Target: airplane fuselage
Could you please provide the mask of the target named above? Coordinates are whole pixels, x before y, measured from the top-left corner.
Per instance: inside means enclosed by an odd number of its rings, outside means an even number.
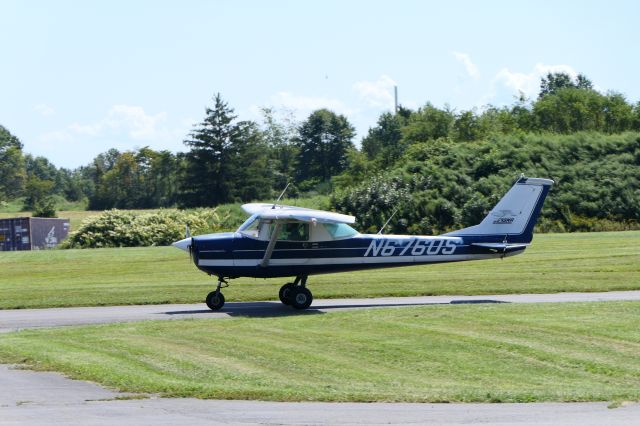
[[[311,275],[368,269],[407,266],[416,264],[439,263],[497,258],[521,253],[526,248],[522,246],[497,250],[473,245],[474,239],[465,237],[385,235],[360,234],[348,238],[330,241],[278,241],[266,266],[261,263],[269,242],[248,237],[239,232],[214,234],[193,238],[192,247],[194,262],[198,268],[212,275],[232,277],[254,277],[261,278]]]

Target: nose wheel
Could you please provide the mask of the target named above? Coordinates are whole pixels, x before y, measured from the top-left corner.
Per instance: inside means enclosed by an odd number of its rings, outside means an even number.
[[[313,298],[311,291],[306,288],[306,284],[307,276],[298,276],[293,283],[287,283],[280,288],[279,295],[280,300],[283,304],[291,306],[296,309],[302,310],[306,309],[311,305]]]
[[[225,300],[224,296],[221,292],[217,291],[211,291],[207,296],[205,301],[207,306],[212,310],[220,310],[224,306]]]
[[[224,287],[228,287],[228,282],[222,277],[218,277],[218,283],[216,289],[208,294],[205,300],[206,305],[213,311],[219,310],[225,305],[225,300],[224,296],[220,290]]]

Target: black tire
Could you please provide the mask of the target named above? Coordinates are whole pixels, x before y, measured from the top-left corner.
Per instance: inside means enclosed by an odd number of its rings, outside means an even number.
[[[212,311],[219,310],[224,306],[225,302],[224,295],[220,292],[212,291],[207,295],[206,300],[206,304]]]
[[[290,302],[291,306],[295,308],[300,310],[307,309],[311,304],[313,300],[312,294],[307,288],[303,287],[296,287],[291,291]]]
[[[287,283],[280,288],[279,293],[279,298],[281,302],[285,305],[290,305],[291,303],[290,299],[291,297],[291,292],[294,287],[294,283]]]

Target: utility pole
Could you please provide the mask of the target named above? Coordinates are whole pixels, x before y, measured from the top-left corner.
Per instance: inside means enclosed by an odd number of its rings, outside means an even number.
[[[395,105],[395,109],[394,110],[396,115],[398,112],[398,90],[397,85],[394,85],[394,93]]]

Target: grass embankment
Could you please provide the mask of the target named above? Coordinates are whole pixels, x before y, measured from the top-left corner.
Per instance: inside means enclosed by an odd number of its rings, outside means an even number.
[[[640,231],[629,232],[537,235],[533,244],[524,254],[506,259],[354,272],[350,273],[314,276],[310,278],[309,285],[316,298],[400,296],[419,295],[466,294],[534,293],[573,291],[604,291],[640,289]],[[196,269],[185,253],[172,247],[136,248],[10,252],[0,253],[0,308],[13,308],[161,303],[189,303],[201,301],[214,286],[214,280]],[[276,300],[278,288],[287,280],[283,278],[266,280],[242,278],[231,282],[231,286],[223,291],[228,301]]]
[[[274,318],[238,318],[227,320],[178,320],[27,331],[0,336],[0,362],[28,363],[36,369],[61,371],[75,378],[90,380],[125,391],[185,397],[228,399],[442,402],[446,401],[493,402],[640,400],[640,302],[601,302],[584,303],[525,305],[459,305],[377,309],[313,315],[305,314]]]

